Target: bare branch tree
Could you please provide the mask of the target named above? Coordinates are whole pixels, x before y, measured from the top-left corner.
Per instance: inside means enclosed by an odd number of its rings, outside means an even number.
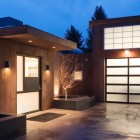
[[[65,95],[65,99],[67,99],[67,89],[69,89],[75,86],[81,82],[80,80],[76,80],[79,78],[80,74],[81,73],[75,71],[83,71],[83,63],[81,58],[80,60],[80,56],[75,54],[61,54],[60,57],[60,61],[57,61],[57,65],[56,63],[57,66],[59,77],[60,82],[64,90]]]

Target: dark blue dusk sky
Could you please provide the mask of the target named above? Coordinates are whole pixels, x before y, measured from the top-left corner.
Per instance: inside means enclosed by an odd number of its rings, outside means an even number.
[[[1,0],[0,7],[0,17],[3,17],[10,16],[20,20],[24,22],[24,24],[27,24],[45,31],[58,36],[63,37],[67,28],[69,28],[71,24],[75,26],[78,30],[82,32],[83,36],[86,37],[86,31],[88,27],[89,20],[90,20],[97,5],[102,5],[106,12],[108,17],[111,18],[130,16],[140,15],[140,0]]]

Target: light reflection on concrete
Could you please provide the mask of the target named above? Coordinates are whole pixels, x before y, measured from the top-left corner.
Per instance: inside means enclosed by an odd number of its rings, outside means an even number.
[[[44,123],[39,123],[35,122],[27,121],[27,135],[25,136],[18,137],[17,140],[115,140],[140,140],[140,105],[129,104],[111,104],[107,103],[109,104],[99,104],[91,108],[84,111],[72,111],[68,110],[52,109],[47,111],[66,114],[66,115],[57,119]],[[44,112],[39,112],[42,113]]]

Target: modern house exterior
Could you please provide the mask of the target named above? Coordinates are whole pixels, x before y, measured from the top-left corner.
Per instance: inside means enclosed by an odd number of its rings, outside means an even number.
[[[63,39],[43,31],[27,25],[22,25],[22,22],[21,22],[9,17],[3,20],[11,20],[12,24],[6,24],[6,27],[4,27],[2,22],[2,28],[0,28],[0,112],[9,113],[26,113],[35,111],[40,110],[45,110],[51,108],[53,104],[54,94],[54,83],[53,85],[54,79],[53,71],[54,53],[55,51],[70,50],[76,49],[76,43]],[[21,25],[15,25],[16,22]]]
[[[132,17],[127,17],[110,19],[91,22],[90,21],[90,26],[93,30],[93,42],[92,63],[92,94],[95,95],[97,101],[104,102],[108,102],[131,103],[140,103],[140,16],[134,16]]]

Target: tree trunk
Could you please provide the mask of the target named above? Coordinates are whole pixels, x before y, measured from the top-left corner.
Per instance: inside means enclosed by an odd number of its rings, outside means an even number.
[[[64,88],[65,100],[67,100],[67,90],[68,89]]]

